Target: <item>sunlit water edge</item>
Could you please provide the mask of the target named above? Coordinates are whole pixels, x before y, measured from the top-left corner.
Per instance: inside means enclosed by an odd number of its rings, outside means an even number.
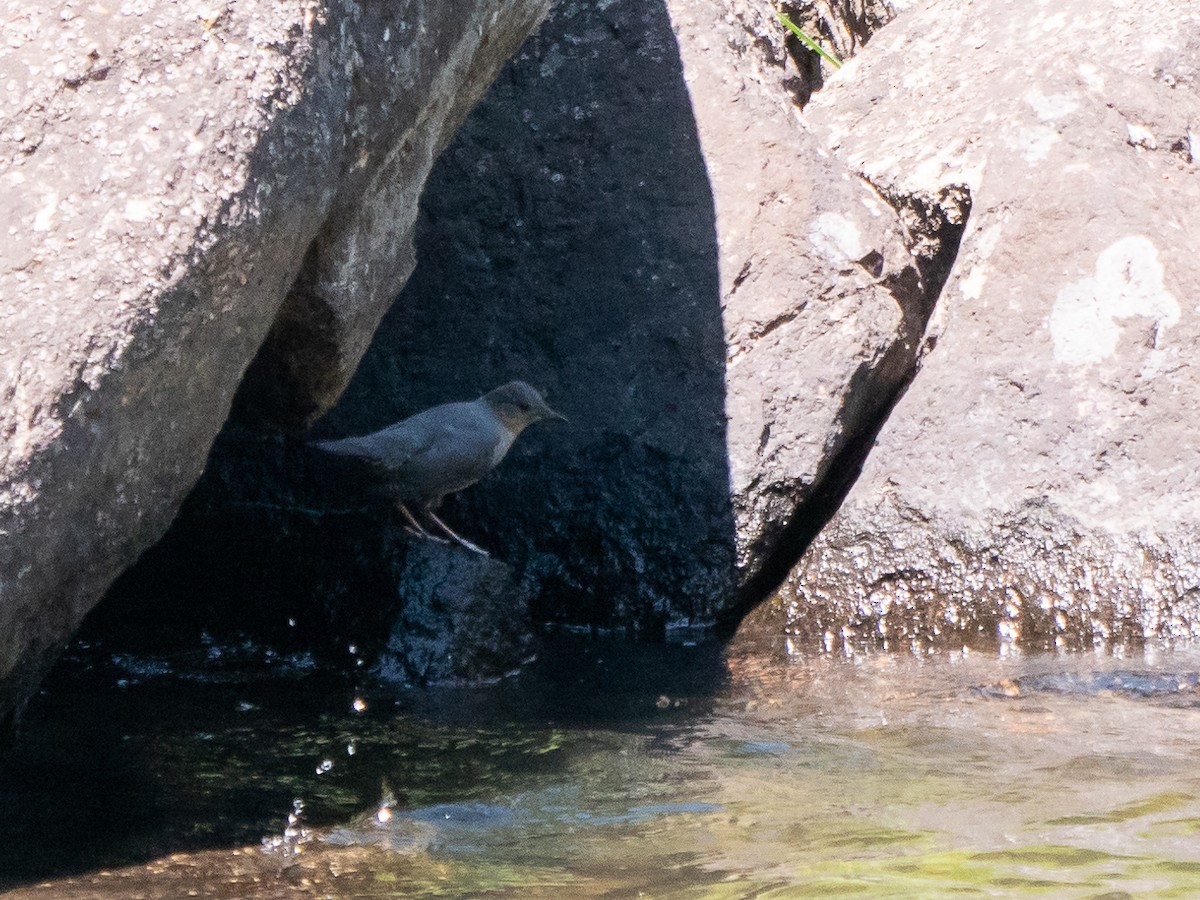
[[[0,800],[11,813],[0,827],[0,879],[15,897],[323,896],[652,896],[675,897],[848,896],[1193,896],[1200,895],[1200,700],[1194,695],[1200,655],[1194,646],[1103,654],[869,653],[806,654],[759,647],[650,647],[605,641],[567,641],[555,644],[531,670],[490,690],[421,692],[321,678],[300,665],[269,679],[188,680],[143,660],[123,660],[111,677],[43,705],[23,753],[0,780]]]

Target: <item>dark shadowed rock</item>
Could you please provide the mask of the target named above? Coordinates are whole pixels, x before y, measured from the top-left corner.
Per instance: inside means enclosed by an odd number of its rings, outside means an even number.
[[[999,7],[928,1],[896,20],[808,109],[815,128],[846,159],[888,194],[931,193],[961,184],[970,191],[974,213],[930,330],[919,376],[889,419],[852,494],[789,579],[766,619],[815,639],[860,635],[897,644],[952,641],[1083,647],[1200,634],[1200,443],[1196,438],[1200,391],[1193,362],[1200,335],[1200,224],[1195,132],[1200,101],[1200,38],[1195,11],[1165,1],[1144,4],[1130,17],[1118,5],[1069,1],[1032,29]],[[1111,46],[1137,48],[1115,58]]]
[[[519,667],[533,650],[533,636],[529,614],[530,584],[521,581],[507,564],[454,547],[421,540],[408,548],[399,581],[403,611],[394,625],[384,653],[377,664],[377,672],[386,679],[423,684],[476,683],[496,679]]]
[[[445,397],[445,382],[462,380],[461,395],[500,377],[521,376],[546,387],[572,425],[530,436],[490,478],[454,501],[452,516],[476,522],[499,555],[536,579],[535,616],[550,621],[655,628],[686,621],[710,622],[737,606],[748,586],[788,541],[787,526],[826,478],[839,454],[866,431],[908,375],[930,301],[892,210],[828,158],[799,123],[779,82],[758,76],[761,49],[719,4],[615,3],[603,8],[561,6],[472,116],[435,171],[423,205],[419,265],[329,425],[342,433],[379,422],[389,397],[415,394],[414,407]]]
[[[361,6],[348,0],[300,4],[252,2],[203,6],[156,0],[144,3],[61,7],[9,3],[3,11],[5,52],[0,59],[0,180],[4,190],[5,232],[0,240],[0,721],[27,697],[79,622],[116,575],[162,534],[198,475],[250,361],[270,333],[244,404],[258,415],[296,423],[320,411],[339,394],[384,310],[410,272],[416,200],[433,159],[507,57],[536,24],[548,4],[540,0],[494,5],[467,1]]]
[[[535,621],[630,627],[649,633],[732,618],[788,567],[816,520],[807,508],[831,489],[906,380],[965,211],[954,193],[931,199],[905,232],[893,207],[824,152],[797,117],[785,82],[798,74],[786,55],[768,49],[723,3],[563,3],[497,82],[434,168],[422,205],[417,243],[420,261],[338,406],[312,433],[322,438],[367,433],[434,404],[473,398],[495,384],[518,377],[545,391],[571,424],[528,433],[493,474],[445,503],[444,518],[528,580]],[[254,402],[241,406],[171,540],[181,555],[156,554],[157,570],[130,576],[162,582],[235,581],[258,568],[262,554],[255,545],[224,556],[225,575],[195,564],[197,549],[216,534],[243,532],[267,510],[283,557],[290,529],[308,530],[306,513],[287,514],[292,476],[264,465]],[[289,565],[375,583],[355,569],[367,554],[338,555],[346,544],[375,546],[377,539],[359,535]],[[311,597],[309,612],[296,613],[297,594],[279,594],[275,619],[324,617],[326,598]],[[231,598],[219,618],[236,620],[239,603]]]

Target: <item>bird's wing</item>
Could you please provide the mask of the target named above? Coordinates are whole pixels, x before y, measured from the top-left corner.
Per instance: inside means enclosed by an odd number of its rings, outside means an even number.
[[[413,483],[421,485],[426,498],[433,498],[460,490],[479,480],[492,468],[499,427],[492,416],[483,415],[476,404],[456,404],[448,415],[445,408],[436,416],[426,421],[423,414],[413,418],[422,424],[420,431],[430,438],[408,454],[403,467],[404,477]]]
[[[371,434],[337,440],[312,442],[315,449],[368,465],[384,491],[405,498],[429,500],[463,489],[483,477],[495,465],[497,447],[503,442],[501,425],[476,402],[439,406]]]
[[[409,424],[405,421],[366,435],[312,442],[312,446],[323,452],[396,467],[401,466],[411,457],[424,451],[434,442],[435,436],[428,429],[405,427]]]

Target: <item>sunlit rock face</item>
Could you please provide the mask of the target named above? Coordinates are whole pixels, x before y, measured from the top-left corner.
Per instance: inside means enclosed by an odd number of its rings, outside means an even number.
[[[1200,106],[1200,22],[1196,10],[1160,1],[1127,16],[1117,5],[1070,1],[1017,20],[999,6],[927,1],[899,17],[809,105],[808,120],[833,151],[888,194],[967,186],[973,209],[960,252],[930,325],[918,374],[881,433],[850,497],[789,577],[768,617],[817,641],[864,634],[893,644],[946,640],[1080,646],[1200,633],[1200,446],[1196,432],[1200,395],[1193,362],[1200,333],[1200,235],[1196,113]],[[1130,47],[1118,60],[1105,48]]]
[[[151,1],[70,7],[10,3],[4,14],[5,51],[0,61],[0,176],[6,208],[0,253],[0,722],[30,693],[71,632],[117,574],[163,532],[198,475],[248,364],[270,332],[245,403],[262,417],[300,424],[329,406],[352,373],[379,319],[413,267],[412,234],[417,197],[434,158],[499,68],[545,13],[546,0],[358,5],[350,0],[195,4]]]
[[[921,270],[924,263],[891,204],[829,155],[800,119],[787,85],[799,76],[782,47],[782,27],[767,5],[713,2],[668,2],[713,200],[718,294],[724,339],[725,448],[737,549],[731,590],[722,602],[757,600],[758,584],[781,558],[794,561],[799,536],[791,525],[805,521],[814,500],[838,478],[845,455],[873,428],[909,375],[937,289]]]

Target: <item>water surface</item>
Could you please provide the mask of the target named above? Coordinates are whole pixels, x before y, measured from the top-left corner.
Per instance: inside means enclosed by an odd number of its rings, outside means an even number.
[[[572,639],[555,641],[524,674],[488,689],[419,691],[318,674],[301,659],[248,667],[224,654],[192,661],[115,658],[94,650],[61,667],[31,713],[22,742],[0,772],[0,883],[7,897],[690,897],[903,896],[1189,897],[1200,895],[1200,656],[1194,649],[1113,654],[786,654],[782,648],[657,647]]]

